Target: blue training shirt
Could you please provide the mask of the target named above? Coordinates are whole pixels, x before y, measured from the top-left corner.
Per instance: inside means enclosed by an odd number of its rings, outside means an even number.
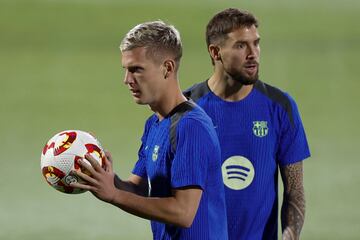
[[[202,189],[202,195],[198,209],[194,220],[192,224],[189,228],[184,228],[155,221],[151,221],[151,225],[154,239],[163,240],[174,240],[178,239],[185,240],[212,240],[227,240],[227,223],[224,190],[221,171],[221,159],[219,142],[211,120],[201,108],[191,101],[187,101],[177,106],[167,117],[160,121],[155,113],[147,121],[145,125],[145,130],[142,139],[142,144],[139,151],[139,158],[133,170],[133,173],[143,178],[148,179],[150,197],[167,197],[172,196],[172,189],[187,187],[198,187]]]
[[[310,156],[307,140],[297,107],[293,99],[287,94],[280,90],[258,80],[247,97],[240,101],[232,102],[225,101],[216,95],[210,90],[206,81],[195,85],[184,93],[198,103],[213,120],[219,139],[221,148],[222,170],[226,199],[229,240],[261,240],[265,239],[277,240],[278,220],[278,166],[283,166],[301,161]]]

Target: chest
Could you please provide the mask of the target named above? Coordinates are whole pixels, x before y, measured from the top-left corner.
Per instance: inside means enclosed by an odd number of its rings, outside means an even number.
[[[170,142],[170,138],[169,127],[167,123],[156,123],[150,128],[149,132],[144,150],[146,158],[146,168],[147,174],[150,180],[159,177],[164,178],[164,179],[169,177],[171,165],[172,156]]]
[[[239,104],[231,103],[213,103],[203,106],[203,107],[212,120],[220,142],[223,158],[234,155],[248,156],[254,159],[261,155],[274,158],[281,134],[280,126],[281,126],[279,111],[271,106],[265,103],[243,103]]]

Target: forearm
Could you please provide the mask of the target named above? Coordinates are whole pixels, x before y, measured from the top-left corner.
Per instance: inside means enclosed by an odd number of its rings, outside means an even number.
[[[305,202],[304,191],[298,191],[288,194],[284,193],[284,199],[282,207],[281,212],[282,232],[283,230],[282,239],[285,240],[295,240],[299,239],[301,230],[304,223],[305,209]]]
[[[133,182],[129,181],[122,181],[118,175],[115,175],[114,180],[114,184],[116,188],[121,190],[137,194],[138,195],[144,196],[144,197],[148,195],[148,191],[146,186],[143,186],[146,184],[134,184]]]
[[[115,195],[111,203],[116,206],[127,212],[146,219],[158,221],[182,227],[187,227],[191,226],[199,205],[202,194],[202,189],[193,188],[191,189],[181,189],[173,190],[172,196],[163,198],[147,197],[140,196],[133,193],[121,190],[117,190]]]
[[[133,174],[130,176],[128,181],[123,181],[114,174],[110,162],[106,160],[107,169],[102,168],[91,155],[86,155],[86,159],[92,164],[90,166],[79,159],[80,165],[90,172],[90,176],[80,171],[73,172],[78,176],[83,179],[86,183],[73,182],[70,186],[79,188],[90,191],[99,199],[114,205],[129,213],[151,220],[155,220],[170,224],[176,225],[182,227],[189,227],[192,223],[195,217],[200,201],[202,194],[202,189],[196,186],[173,189],[169,197],[161,198],[147,197],[137,194],[137,189],[148,189],[147,181],[141,177]]]
[[[304,223],[305,209],[305,199],[303,183],[303,172],[302,161],[297,163],[291,164],[280,168],[281,173],[284,186],[284,194],[282,207],[281,211],[282,235],[282,240],[295,240],[299,239],[300,234],[302,227]]]

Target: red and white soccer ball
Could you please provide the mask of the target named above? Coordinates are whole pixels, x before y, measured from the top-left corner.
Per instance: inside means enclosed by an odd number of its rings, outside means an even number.
[[[58,133],[49,140],[43,149],[41,156],[41,170],[44,177],[48,184],[55,188],[57,190],[65,193],[74,194],[86,192],[84,190],[71,187],[68,185],[73,182],[83,182],[80,178],[75,175],[71,174],[71,171],[81,169],[85,174],[90,174],[80,167],[77,161],[85,156],[87,153],[94,157],[102,167],[104,165],[105,157],[105,153],[98,140],[90,134],[86,132],[78,130],[68,130]],[[90,164],[87,160],[83,159],[86,163]]]

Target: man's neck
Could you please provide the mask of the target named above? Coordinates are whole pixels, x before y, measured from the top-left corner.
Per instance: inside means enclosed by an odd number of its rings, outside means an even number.
[[[160,100],[153,104],[149,104],[150,107],[152,111],[154,111],[157,115],[160,121],[168,115],[175,107],[184,102],[187,101],[186,97],[183,95],[181,90],[178,84],[174,86],[169,87],[168,91],[162,96]]]
[[[253,84],[251,85],[243,85],[240,83],[234,80],[230,77],[224,74],[218,74],[214,73],[210,78],[208,81],[208,84],[211,91],[216,95],[225,101],[229,101],[231,102],[243,100],[245,98],[249,95],[253,88]]]

